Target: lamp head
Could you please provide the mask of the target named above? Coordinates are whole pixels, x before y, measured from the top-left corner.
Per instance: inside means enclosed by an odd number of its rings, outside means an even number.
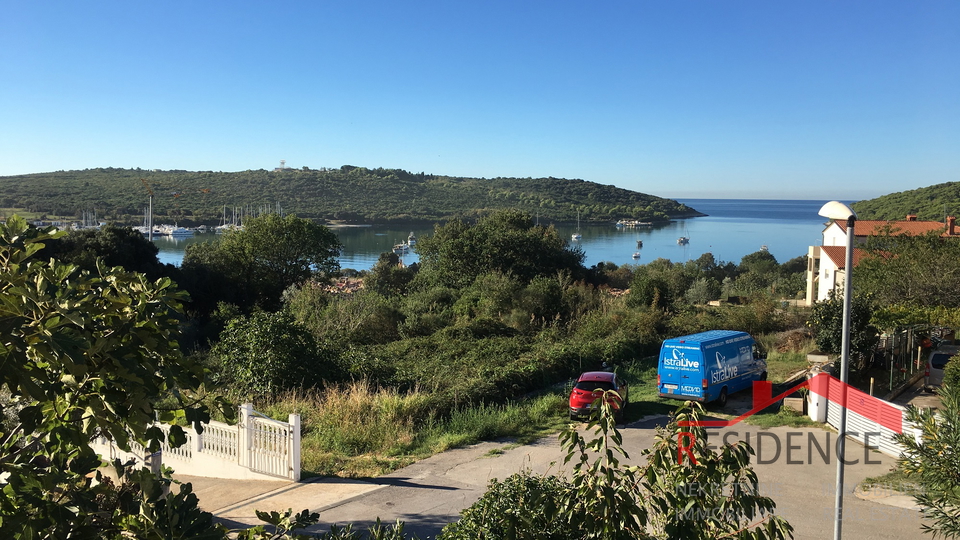
[[[838,220],[848,220],[857,218],[855,212],[846,205],[838,201],[831,201],[823,205],[818,214],[829,219]]]

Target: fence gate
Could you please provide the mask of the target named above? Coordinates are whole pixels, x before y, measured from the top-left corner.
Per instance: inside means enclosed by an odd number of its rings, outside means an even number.
[[[299,418],[291,414],[291,424],[271,419],[254,410],[250,404],[243,404],[241,412],[242,416],[241,425],[245,432],[246,446],[245,465],[253,471],[283,478],[293,478],[299,481],[300,445],[299,437],[300,433]]]

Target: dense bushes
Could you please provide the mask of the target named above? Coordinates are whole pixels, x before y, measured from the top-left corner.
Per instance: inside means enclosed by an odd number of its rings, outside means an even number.
[[[238,317],[229,323],[211,352],[219,366],[220,381],[240,391],[262,395],[268,395],[291,388],[316,386],[324,382],[335,381],[341,378],[335,351],[318,347],[313,337],[305,328],[283,312],[275,313],[257,312],[248,317]]]

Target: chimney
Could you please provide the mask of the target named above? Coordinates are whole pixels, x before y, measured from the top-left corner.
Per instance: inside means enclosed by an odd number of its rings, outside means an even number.
[[[953,215],[947,218],[947,230],[946,232],[948,236],[952,236],[956,234],[955,229],[955,225],[956,219]]]
[[[906,221],[917,221],[917,217],[916,215],[908,214],[906,217]]]

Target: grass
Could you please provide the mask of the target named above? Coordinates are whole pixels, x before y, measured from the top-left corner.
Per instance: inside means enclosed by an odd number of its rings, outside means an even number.
[[[774,383],[781,383],[786,381],[799,372],[806,370],[809,365],[807,361],[805,352],[770,352],[767,358],[767,364],[768,380]]]
[[[777,411],[770,411],[773,407],[764,410],[759,413],[744,419],[744,422],[766,429],[773,427],[783,426],[790,427],[823,427],[823,424],[813,421],[806,415],[789,407],[780,406]]]
[[[863,480],[859,486],[861,489],[874,491],[879,490],[889,490],[898,493],[908,495],[912,495],[920,492],[923,488],[912,478],[903,473],[898,467],[885,474],[874,477],[869,477]]]
[[[374,477],[399,468],[433,454],[487,440],[509,438],[522,445],[566,426],[566,398],[558,393],[546,394],[518,402],[487,405],[458,409],[446,417],[439,417],[430,410],[430,395],[419,391],[403,393],[385,389],[374,389],[368,383],[357,382],[319,392],[291,393],[262,408],[268,416],[282,418],[291,413],[301,413],[302,436],[301,451],[303,476],[336,476],[356,478]]]
[[[301,414],[302,438],[302,476],[335,476],[355,478],[375,477],[436,453],[489,440],[510,440],[512,445],[524,444],[558,431],[568,424],[567,401],[570,385],[557,387],[540,394],[501,404],[487,404],[458,408],[442,416],[434,410],[435,398],[429,391],[415,390],[401,393],[395,390],[376,388],[365,382],[356,382],[321,391],[289,393],[266,405],[258,405],[257,409],[272,417],[284,419],[289,413]],[[618,374],[630,384],[630,404],[625,414],[628,422],[650,415],[671,414],[682,402],[657,396],[657,356],[649,356],[617,368]],[[772,353],[768,361],[768,373],[773,382],[781,382],[806,366],[805,352]],[[760,413],[747,421],[762,427],[785,426],[798,427],[819,425],[798,413],[783,407],[780,411]]]

